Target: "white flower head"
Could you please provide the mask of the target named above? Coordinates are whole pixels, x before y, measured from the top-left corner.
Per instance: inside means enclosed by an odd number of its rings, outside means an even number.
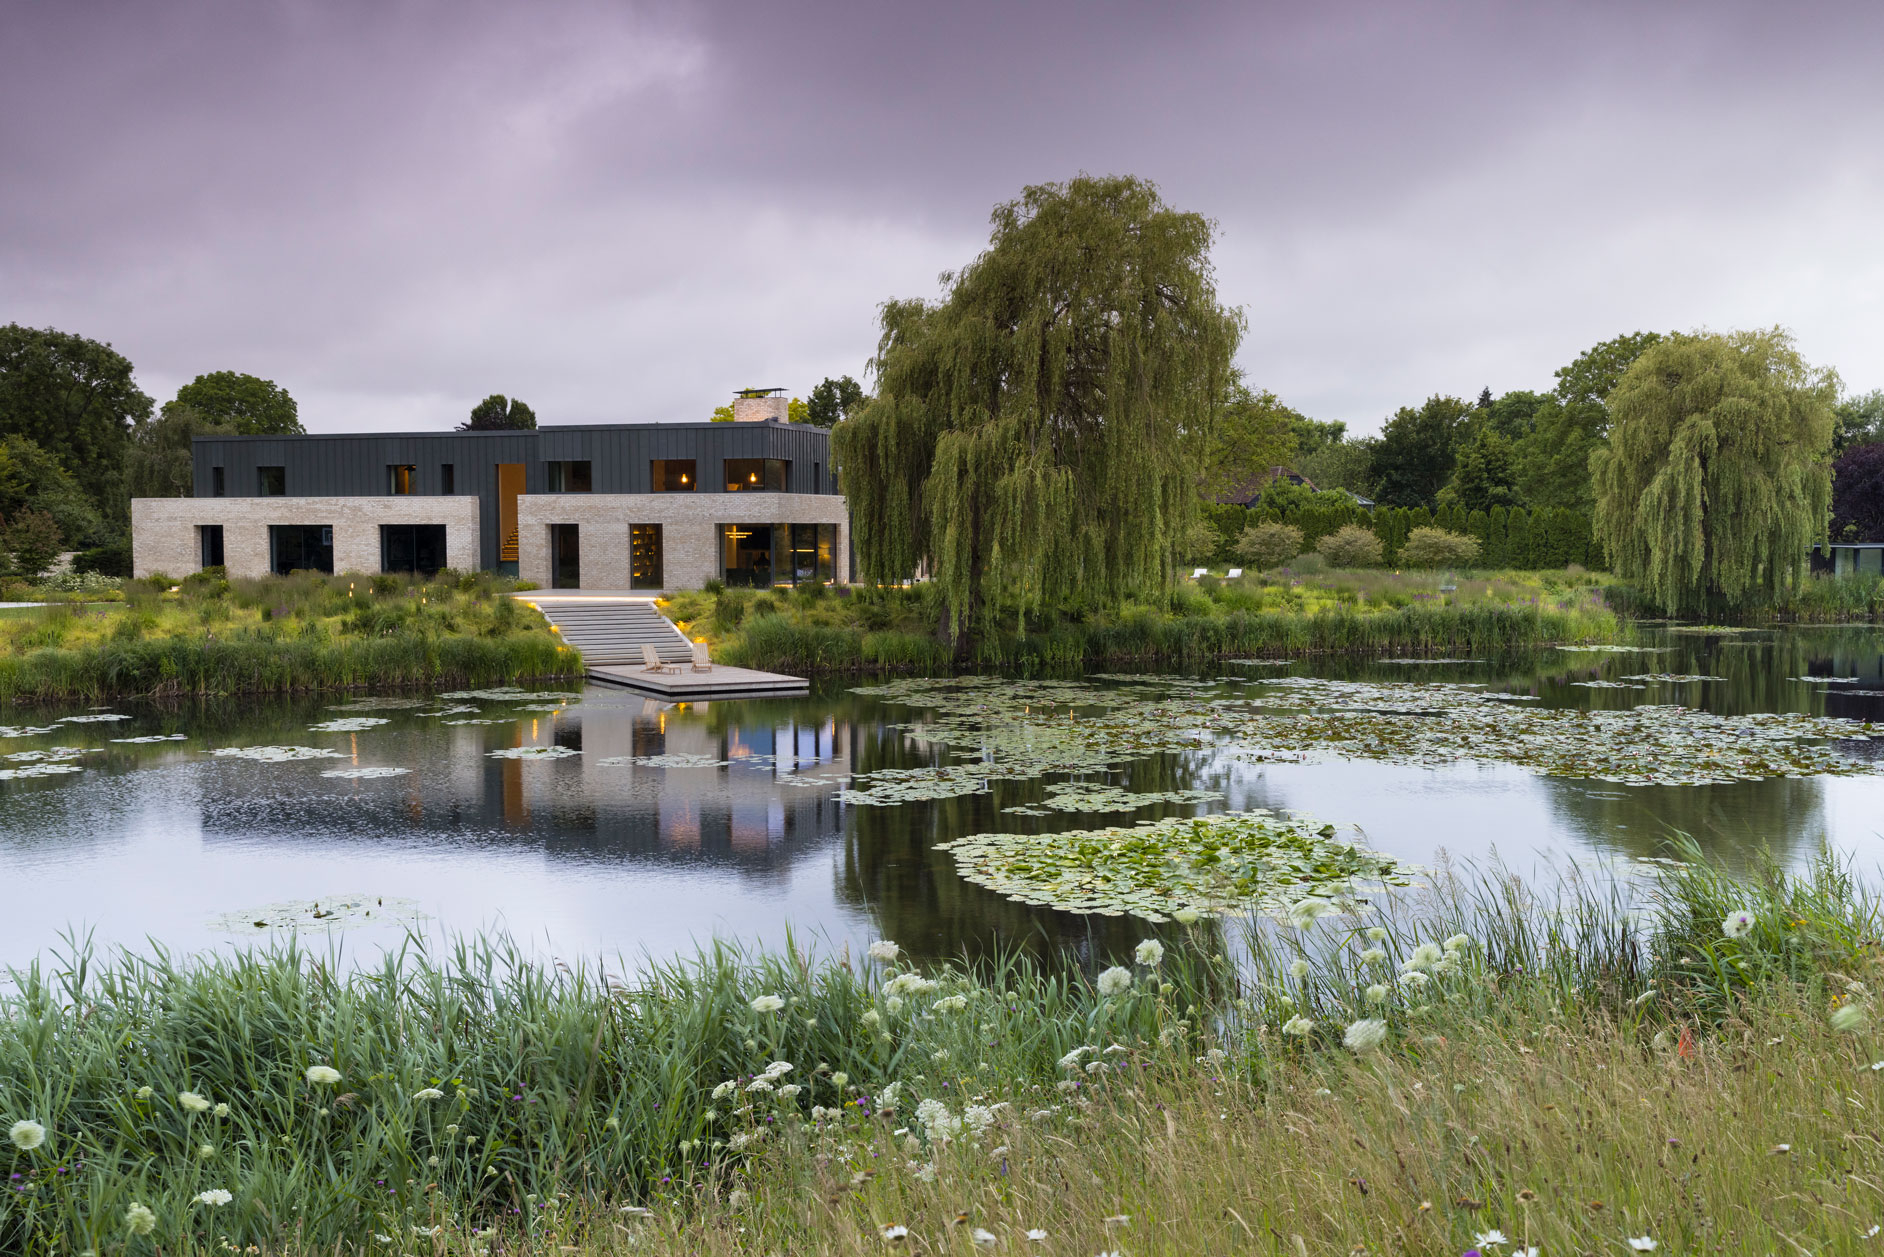
[[[971,1238],[974,1244],[979,1247],[994,1247],[998,1241],[994,1234],[984,1228],[976,1227],[971,1232]]]
[[[773,1090],[773,1084],[770,1078],[763,1075],[752,1080],[743,1090],[749,1093],[769,1092]]]
[[[420,1101],[433,1101],[443,1099],[445,1094],[440,1090],[428,1087],[415,1093],[413,1099]]]
[[[1198,909],[1187,906],[1176,910],[1172,915],[1176,922],[1186,925],[1194,924],[1201,919],[1202,914]]]
[[[1365,935],[1370,941],[1377,942],[1384,941],[1387,936],[1387,931],[1384,927],[1374,926],[1366,929]]]
[[[711,1098],[717,1101],[725,1098],[736,1090],[738,1086],[737,1082],[728,1080],[721,1083],[716,1086],[711,1094]]]
[[[1751,932],[1756,920],[1755,915],[1749,910],[1741,909],[1728,914],[1721,923],[1722,936],[1729,939],[1738,939]]]
[[[1031,1242],[1043,1242],[1047,1237],[1047,1232],[1043,1229],[1036,1228],[1027,1230],[1024,1234],[1026,1239]]]
[[[802,1091],[802,1087],[797,1084],[788,1084],[779,1088],[777,1093],[781,1099],[790,1099],[795,1097]]]
[[[212,1110],[213,1116],[220,1118],[226,1118],[230,1116],[232,1111],[230,1106],[226,1103],[217,1103]]]
[[[1627,1242],[1632,1251],[1641,1252],[1654,1252],[1658,1247],[1657,1241],[1647,1235],[1637,1237],[1630,1237]]]
[[[941,998],[935,1001],[931,1008],[933,1012],[947,1013],[964,1011],[968,1002],[965,996],[957,994]]]
[[[1122,995],[1130,989],[1133,979],[1130,970],[1120,966],[1114,966],[1099,973],[1097,980],[1097,990],[1101,996],[1110,997]]]
[[[791,1062],[781,1060],[770,1063],[763,1072],[764,1076],[774,1079],[792,1071],[794,1067]]]
[[[1285,1022],[1281,1028],[1283,1033],[1299,1037],[1305,1037],[1313,1032],[1315,1025],[1314,1021],[1298,1014]]]
[[[1140,942],[1135,949],[1134,956],[1137,963],[1149,967],[1157,967],[1164,957],[1165,949],[1160,940],[1148,939]]]
[[[198,1203],[210,1206],[218,1206],[230,1203],[233,1199],[232,1194],[227,1190],[217,1188],[207,1190],[197,1195],[194,1199]]]
[[[1510,1242],[1501,1230],[1493,1229],[1488,1231],[1476,1234],[1475,1242],[1480,1248],[1502,1245]]]
[[[908,1227],[900,1225],[882,1227],[880,1234],[885,1241],[893,1243],[904,1240],[908,1235]]]
[[[137,1099],[147,1101],[154,1097],[154,1088],[148,1085],[139,1087],[134,1094]]]
[[[1321,917],[1337,911],[1333,904],[1322,898],[1310,896],[1291,904],[1287,911],[1288,920],[1297,929],[1308,929]]]
[[[210,1102],[203,1096],[194,1092],[186,1091],[178,1094],[178,1103],[184,1109],[191,1112],[207,1112],[211,1107]]]
[[[1364,993],[1367,1000],[1371,1003],[1381,1003],[1387,1000],[1389,993],[1389,989],[1386,985],[1377,983],[1367,987]]]
[[[156,1215],[149,1207],[140,1202],[133,1202],[128,1208],[125,1215],[125,1226],[135,1236],[148,1236],[154,1231],[156,1224]]]
[[[756,1013],[770,1013],[782,1010],[786,1002],[780,997],[774,994],[763,994],[751,1000],[749,1006]]]
[[[1310,966],[1305,959],[1297,958],[1290,963],[1288,970],[1291,977],[1298,980],[1305,978],[1310,971]]]
[[[1445,959],[1444,953],[1440,947],[1430,942],[1419,945],[1401,966],[1403,970],[1411,972],[1429,969]]]
[[[327,1065],[314,1065],[307,1068],[305,1075],[307,1082],[316,1085],[334,1085],[340,1081],[341,1075],[339,1071]]]
[[[1855,1033],[1863,1031],[1868,1023],[1868,1011],[1863,1005],[1853,1002],[1841,1005],[1830,1014],[1830,1026],[1837,1031]]]
[[[1387,954],[1382,948],[1374,947],[1363,950],[1358,957],[1363,964],[1384,964],[1387,959]]]
[[[1387,1023],[1380,1019],[1360,1019],[1349,1024],[1343,1036],[1343,1045],[1357,1054],[1364,1054],[1378,1048],[1387,1038],[1388,1030]]]
[[[1461,933],[1447,938],[1444,943],[1445,950],[1449,952],[1459,952],[1471,946],[1472,940],[1468,935]]]
[[[35,1120],[20,1120],[13,1123],[9,1130],[9,1138],[15,1147],[23,1151],[31,1151],[38,1148],[46,1141],[46,1128]]]
[[[900,946],[895,942],[887,940],[879,940],[869,944],[867,951],[869,958],[886,964],[895,962],[901,954]]]

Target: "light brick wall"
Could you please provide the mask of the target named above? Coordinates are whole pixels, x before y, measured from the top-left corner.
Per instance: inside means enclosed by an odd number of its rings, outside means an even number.
[[[696,589],[721,574],[717,525],[724,523],[820,523],[837,525],[836,580],[848,583],[849,523],[844,499],[839,495],[760,493],[564,494],[519,496],[519,576],[546,588],[550,585],[549,530],[551,524],[576,524],[579,530],[581,588],[628,590],[631,524],[662,525],[663,577],[667,590]]]
[[[380,524],[445,524],[447,566],[471,572],[479,569],[479,499],[468,496],[209,498],[134,499],[131,504],[134,576],[143,577],[159,571],[178,578],[201,569],[199,525],[223,526],[225,565],[231,576],[253,577],[269,574],[269,525],[314,524],[333,526],[334,571],[379,572],[381,563]]]
[[[752,398],[735,397],[733,404],[734,422],[760,422],[771,420],[782,422],[787,420],[789,399],[783,396],[768,396]]]

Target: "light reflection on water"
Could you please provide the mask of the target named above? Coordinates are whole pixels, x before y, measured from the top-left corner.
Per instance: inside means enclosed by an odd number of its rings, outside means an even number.
[[[1013,904],[961,881],[936,843],[984,829],[1093,827],[1190,809],[1150,808],[1125,816],[1020,818],[997,809],[1040,798],[1041,782],[999,783],[996,793],[882,808],[841,805],[836,783],[851,772],[932,762],[939,748],[912,744],[896,726],[913,714],[832,685],[807,698],[667,707],[618,691],[591,689],[563,712],[520,712],[515,704],[477,702],[494,724],[448,726],[411,710],[378,711],[389,723],[353,733],[309,733],[347,698],[286,700],[197,709],[120,703],[134,721],[64,726],[55,734],[0,740],[0,755],[58,745],[94,748],[83,774],[0,783],[0,963],[18,964],[54,948],[67,929],[125,945],[151,938],[184,950],[227,944],[210,919],[280,901],[358,894],[416,899],[437,931],[501,928],[548,953],[672,954],[716,936],[779,945],[788,931],[838,947],[884,936],[932,958],[1020,945],[1081,955],[1129,948],[1144,926]],[[1508,765],[1465,763],[1430,769],[1369,762],[1249,765],[1194,753],[1146,757],[1109,778],[1129,790],[1220,789],[1231,807],[1293,808],[1364,830],[1368,844],[1412,860],[1503,858],[1522,872],[1539,857],[1657,855],[1671,829],[1692,833],[1722,859],[1740,864],[1765,847],[1796,863],[1826,838],[1873,874],[1884,859],[1884,774],[1660,788],[1547,778]],[[1608,708],[1677,700],[1719,712],[1800,711],[1884,721],[1884,632],[1840,629],[1725,638],[1664,635],[1669,652],[1650,655],[1540,653],[1523,659],[1417,668],[1354,660],[1309,661],[1295,671],[1354,679],[1471,680],[1542,696],[1547,704]],[[207,756],[210,748],[264,744],[331,747],[344,758],[272,764]],[[1588,689],[1570,683],[1641,672],[1701,673],[1726,679],[1669,690]],[[581,754],[542,762],[489,758],[489,751],[527,745],[567,747]],[[694,755],[727,766],[664,768],[601,761],[659,755]],[[405,766],[408,775],[356,781],[322,777],[323,770],[354,766]],[[348,946],[370,949],[399,939],[396,927],[351,930]],[[66,712],[7,713],[5,724],[46,724]],[[188,741],[131,745],[109,739],[186,732]],[[1797,681],[1806,675],[1855,679],[1832,687]],[[1852,754],[1878,756],[1878,743],[1850,743]]]

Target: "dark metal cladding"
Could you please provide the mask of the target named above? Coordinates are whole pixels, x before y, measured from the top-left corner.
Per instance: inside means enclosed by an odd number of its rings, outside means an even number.
[[[788,460],[786,492],[835,494],[827,429],[771,422],[546,426],[532,431],[200,437],[193,441],[194,496],[213,497],[213,468],[223,468],[224,497],[261,497],[261,467],[282,467],[285,497],[391,495],[391,466],[415,466],[415,494],[434,497],[442,492],[444,465],[452,466],[453,494],[480,497],[482,566],[494,569],[498,554],[497,468],[501,464],[524,464],[526,494],[549,493],[550,462],[589,461],[592,494],[643,494],[652,492],[651,463],[657,459],[694,459],[701,492],[724,492],[724,460],[756,458]]]

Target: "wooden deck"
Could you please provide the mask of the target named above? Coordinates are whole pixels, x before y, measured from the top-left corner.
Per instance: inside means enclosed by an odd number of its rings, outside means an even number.
[[[638,664],[589,666],[588,675],[590,681],[622,686],[670,701],[690,701],[801,694],[809,690],[809,680],[787,675],[715,664],[710,671],[696,672],[684,663],[677,672],[652,673]]]

